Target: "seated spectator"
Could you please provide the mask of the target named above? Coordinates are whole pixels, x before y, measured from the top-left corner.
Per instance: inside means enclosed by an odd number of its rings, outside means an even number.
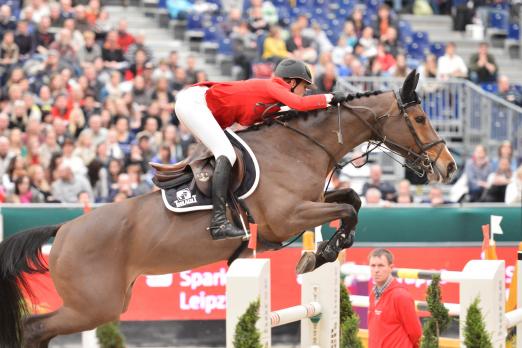
[[[109,199],[110,202],[114,202],[116,195],[120,194],[124,194],[127,198],[133,197],[134,195],[131,184],[129,176],[127,173],[122,173],[118,175],[118,176],[115,188],[111,191],[110,190]]]
[[[285,42],[281,37],[281,28],[277,26],[273,26],[270,30],[268,37],[264,40],[262,59],[275,63],[277,63],[281,60],[290,56],[290,54],[287,50]]]
[[[143,175],[143,167],[137,164],[129,165],[127,170],[129,177],[131,188],[135,196],[151,192],[152,188],[152,184],[148,183]]]
[[[397,30],[395,27],[389,27],[386,33],[386,35],[381,36],[380,41],[385,47],[387,51],[395,57],[399,52],[399,46]]]
[[[380,166],[376,164],[370,167],[370,182],[366,182],[363,187],[362,192],[364,196],[369,188],[375,188],[381,192],[381,196],[386,200],[393,200],[396,194],[396,191],[392,184],[388,182],[381,181],[382,175],[382,170]]]
[[[75,176],[86,177],[87,171],[86,165],[84,163],[81,157],[78,156],[78,152],[75,152],[75,143],[73,139],[68,137],[64,142],[62,147],[63,155],[62,163],[66,164],[73,172]]]
[[[517,168],[514,174],[511,182],[507,185],[505,195],[505,203],[510,204],[522,204],[522,165]]]
[[[487,178],[492,171],[490,162],[487,156],[486,148],[482,145],[476,145],[473,156],[466,161],[465,170],[465,174],[467,178],[469,198],[471,202],[475,202],[479,201],[484,191],[487,187]]]
[[[60,30],[59,34],[54,42],[50,45],[50,49],[55,50],[58,52],[61,61],[73,67],[78,66],[78,60],[76,50],[73,46],[72,41],[72,34],[69,29],[65,29]]]
[[[82,160],[84,165],[87,166],[95,157],[95,148],[91,134],[92,133],[86,132],[82,132],[79,136],[77,141],[76,146],[72,154],[73,157],[77,157]]]
[[[428,54],[425,58],[424,63],[420,66],[418,70],[419,76],[419,81],[418,86],[420,86],[422,90],[426,90],[426,88],[430,89],[430,86],[425,85],[427,79],[433,79],[437,77],[437,60],[436,56],[432,54]]]
[[[249,9],[248,23],[250,31],[257,35],[261,35],[267,32],[270,28],[268,23],[263,16],[262,9],[260,6],[254,6]]]
[[[4,136],[0,136],[0,178],[3,177],[7,170],[12,158],[15,156],[14,154],[10,149],[9,139],[8,138]]]
[[[118,22],[117,33],[117,42],[119,46],[123,51],[124,53],[127,52],[128,48],[135,42],[134,36],[128,32],[128,24],[127,20],[123,19],[122,19]]]
[[[162,145],[159,150],[158,154],[151,159],[151,162],[155,163],[166,164],[172,164],[176,163],[176,160],[172,154],[171,151],[170,147],[167,145]]]
[[[134,77],[139,76],[143,74],[145,70],[145,66],[147,62],[147,56],[144,50],[139,49],[135,51],[134,63],[130,65],[128,69],[125,73],[125,80],[132,80]]]
[[[335,89],[337,81],[337,74],[335,65],[332,63],[328,63],[325,67],[325,71],[317,77],[315,82],[319,91],[324,92],[331,92]]]
[[[26,20],[22,20],[17,23],[17,29],[15,37],[15,42],[19,49],[19,55],[20,61],[24,61],[31,57],[34,51],[35,47],[35,40],[34,36],[30,33],[28,24]]]
[[[409,181],[407,180],[401,180],[398,185],[397,195],[396,200],[396,202],[400,204],[409,204],[414,202],[413,196],[411,193],[411,185]]]
[[[74,25],[76,29],[82,33],[86,31],[91,29],[92,25],[89,21],[87,17],[87,12],[86,7],[80,4],[75,7]]]
[[[310,55],[309,51],[313,51],[316,60],[317,55],[315,51],[311,46],[312,44],[312,40],[302,35],[302,30],[301,26],[297,23],[293,23],[291,27],[290,36],[286,41],[285,44],[288,51],[300,59],[304,59],[304,57],[308,57]],[[313,58],[308,60],[314,60]]]
[[[162,135],[159,129],[158,120],[154,117],[147,117],[144,121],[144,130],[137,134],[136,138],[140,138],[143,136],[147,136],[149,139],[151,149],[154,153],[158,151],[162,143]]]
[[[82,192],[87,192],[91,201],[93,201],[93,196],[91,187],[86,178],[80,175],[75,175],[69,165],[63,162],[58,168],[58,178],[52,185],[52,193],[53,197],[63,203],[78,203],[78,195]]]
[[[369,188],[366,192],[364,196],[361,200],[362,200],[363,205],[377,205],[385,207],[390,205],[391,204],[387,201],[382,199],[382,195],[380,191],[376,188]]]
[[[405,55],[403,53],[399,53],[396,57],[396,62],[395,66],[391,69],[390,68],[390,73],[392,73],[392,76],[397,77],[405,78],[408,74],[410,70],[407,64],[407,60]]]
[[[372,28],[368,26],[369,27],[365,27],[360,38],[358,42],[358,44],[362,46],[362,56],[368,59],[374,57],[377,53],[377,41],[374,37],[373,29]]]
[[[480,200],[480,201],[485,202],[505,202],[505,193],[507,185],[512,181],[513,173],[511,169],[509,160],[505,158],[501,158],[498,163],[498,168],[493,172],[488,175],[487,182],[487,186]]]
[[[23,100],[16,100],[13,104],[10,116],[10,120],[9,127],[18,129],[23,132],[25,131],[25,127],[27,123],[28,118],[27,111],[25,107],[25,104]]]
[[[349,45],[348,44],[346,38],[345,38],[341,36],[338,40],[337,44],[334,48],[332,52],[332,59],[333,63],[339,66],[343,64],[344,56],[345,58],[346,54],[352,53],[353,49],[353,47]]]
[[[39,23],[37,31],[35,35],[35,44],[37,52],[41,54],[45,54],[55,39],[54,33],[49,32],[50,25],[50,21],[49,17],[43,17]]]
[[[352,22],[354,27],[355,33],[357,37],[361,37],[363,31],[365,27],[364,22],[364,15],[362,7],[358,6],[356,6],[353,11],[351,16],[347,19]]]
[[[397,64],[395,58],[387,51],[385,46],[381,43],[380,42],[377,46],[377,54],[375,58],[375,59],[379,64],[381,71],[386,74],[395,70],[396,64]]]
[[[512,172],[515,172],[518,164],[516,159],[513,154],[513,148],[511,142],[507,141],[504,141],[499,147],[497,152],[497,156],[498,156],[496,159],[492,160],[492,170],[494,170],[498,169],[499,161],[503,159],[505,159],[508,161],[510,168]]]
[[[134,38],[134,42],[130,45],[125,55],[126,60],[130,63],[135,63],[135,55],[138,50],[142,50],[146,56],[146,61],[152,61],[153,57],[153,53],[150,47],[145,44],[145,37],[143,33],[138,33]]]
[[[349,47],[351,47],[351,51],[352,53],[353,49],[357,43],[358,39],[355,29],[354,23],[349,20],[345,22],[343,29],[339,38],[340,39],[342,38]]]
[[[113,26],[109,18],[109,14],[106,10],[102,10],[96,20],[93,30],[96,34],[96,39],[104,41],[109,31],[111,31]]]
[[[93,191],[94,202],[98,203],[103,202],[107,202],[109,194],[108,177],[108,171],[101,159],[95,158],[88,166],[88,172],[87,176]],[[101,143],[97,148],[97,153],[99,153],[99,148],[104,146]]]
[[[2,181],[0,186],[4,187],[4,191],[8,196],[14,192],[16,180],[20,177],[27,175],[27,168],[26,163],[22,156],[18,155],[12,157],[10,161],[7,169],[5,173],[1,179]]]
[[[45,202],[50,202],[54,201],[51,192],[51,187],[46,177],[45,171],[41,164],[35,165],[30,166],[28,170],[28,174],[31,180],[32,188],[40,193],[43,197]]]
[[[363,187],[366,181],[369,176],[370,171],[370,167],[365,165],[365,157],[361,157],[362,153],[356,149],[351,155],[349,159],[353,161],[351,165],[348,165],[341,169],[342,174],[348,177],[350,181],[351,187],[360,195],[362,195]]]
[[[516,89],[511,87],[509,79],[506,75],[501,75],[498,79],[498,90],[497,94],[504,99],[510,102],[522,107],[522,94]]]
[[[128,155],[130,152],[130,147],[134,139],[134,137],[129,130],[129,123],[128,118],[123,116],[119,116],[116,120],[114,125],[114,129],[116,132],[116,137],[119,147],[123,153],[123,155]]]
[[[85,31],[83,34],[84,40],[84,44],[78,51],[78,58],[82,67],[83,67],[87,64],[91,64],[95,62],[96,59],[101,57],[101,49],[95,40],[95,33],[91,31]]]
[[[49,9],[50,7],[50,11],[49,16],[51,24],[51,28],[59,28],[63,27],[63,24],[65,19],[62,15],[61,11],[60,4],[56,2],[50,4]]]
[[[6,198],[6,202],[11,203],[20,203],[24,204],[31,203],[44,203],[44,197],[39,191],[32,187],[30,179],[28,175],[24,175],[19,177],[15,180],[14,193]]]
[[[314,40],[314,45],[316,46],[318,53],[324,52],[332,50],[333,46],[325,31],[324,31],[318,23],[314,22],[312,25],[312,32]],[[350,42],[349,39],[348,42]]]
[[[482,83],[495,82],[498,68],[494,57],[488,52],[489,48],[488,43],[482,42],[479,46],[478,53],[473,54],[470,58],[469,68],[470,72],[470,80],[478,84]]]
[[[1,136],[5,137],[9,137],[10,133],[9,126],[9,117],[6,113],[0,112],[0,138]]]
[[[392,16],[389,6],[386,4],[381,4],[378,10],[377,20],[373,29],[376,37],[382,37],[388,35],[389,31],[392,27],[393,29],[397,28],[397,24],[395,20]]]
[[[18,62],[19,58],[19,48],[15,42],[14,33],[11,31],[4,32],[2,43],[0,45],[0,77],[8,73],[11,68],[15,66]]]
[[[108,130],[102,126],[101,117],[99,114],[94,114],[89,118],[88,123],[88,127],[81,132],[80,137],[85,133],[92,139],[92,143],[95,148],[101,143],[105,142],[107,137]]]
[[[429,198],[427,200],[423,200],[422,203],[427,203],[432,205],[433,206],[437,206],[445,204],[451,204],[451,202],[445,199],[444,196],[442,189],[438,186],[434,185],[430,188],[429,194]]]
[[[120,46],[118,42],[118,34],[114,31],[108,32],[106,37],[105,42],[102,48],[102,58],[104,62],[104,66],[109,69],[122,69],[126,64],[124,56],[124,51]]]
[[[446,46],[444,55],[438,58],[437,66],[437,70],[438,78],[445,80],[452,78],[463,78],[467,77],[468,69],[464,61],[460,56],[456,54],[456,46],[454,42],[449,42]]]
[[[76,54],[77,53],[79,49],[83,47],[85,43],[84,40],[83,33],[79,30],[76,27],[76,22],[71,18],[64,20],[64,23],[63,28],[69,30],[71,37],[71,44],[75,50]]]
[[[4,35],[6,31],[12,31],[16,30],[16,19],[12,14],[11,8],[8,4],[4,4],[0,6],[0,40],[2,40]]]
[[[87,21],[91,27],[95,25],[96,23],[97,18],[100,16],[101,12],[101,7],[100,0],[89,0],[88,7],[87,5],[86,12],[86,19]]]
[[[72,0],[60,0],[61,10],[64,19],[74,18],[75,12],[74,14],[74,9],[72,5]],[[42,0],[37,0],[40,1],[44,1]]]

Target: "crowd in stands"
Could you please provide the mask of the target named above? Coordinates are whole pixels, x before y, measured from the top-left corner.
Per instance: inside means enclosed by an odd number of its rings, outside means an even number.
[[[207,79],[205,71],[198,70],[197,56],[188,56],[185,67],[180,65],[178,52],[172,51],[167,57],[158,60],[141,34],[129,32],[127,21],[121,20],[114,27],[99,0],[70,1],[31,0],[22,7],[16,3],[2,4],[0,11],[0,202],[23,203],[62,202],[115,202],[154,190],[149,162],[175,163],[185,158],[193,147],[194,139],[177,119],[174,110],[176,93],[186,86]],[[298,14],[292,22],[283,22],[273,3],[252,0],[245,10],[230,8],[219,27],[232,40],[235,63],[241,68],[240,78],[248,78],[263,74],[263,64],[271,74],[274,63],[288,56],[306,60],[314,70],[316,85],[325,92],[334,90],[337,79],[346,76],[405,76],[409,71],[408,60],[399,37],[397,16],[386,4],[379,4],[370,17],[363,6],[355,6],[338,25],[340,30],[334,36],[304,14]],[[370,203],[376,200],[415,201],[404,181],[397,188],[380,183],[378,169],[373,166],[368,174],[373,179],[361,192]],[[475,64],[455,63],[455,70],[444,72],[433,56],[427,56],[423,72],[426,76],[470,76],[467,70],[495,73],[490,66],[497,67],[486,51],[478,54]],[[506,99],[519,100],[509,87],[509,81],[502,77]],[[196,10],[206,13],[219,10],[219,6],[210,4]],[[452,53],[452,45],[448,45],[445,56],[438,58],[456,60]],[[480,172],[479,187],[485,188],[483,174],[494,172],[488,169]],[[510,167],[510,178],[520,178],[520,172]],[[470,194],[483,197],[471,189]],[[192,3],[176,0],[177,4]]]

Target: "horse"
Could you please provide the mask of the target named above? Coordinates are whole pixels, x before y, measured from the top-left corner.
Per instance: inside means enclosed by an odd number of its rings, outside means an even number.
[[[138,276],[179,272],[227,259],[242,244],[240,240],[212,240],[207,230],[210,220],[210,211],[198,211],[185,214],[174,214],[165,208],[160,193],[156,191],[117,203],[105,205],[61,225],[39,227],[14,235],[0,243],[0,347],[47,347],[53,337],[92,329],[104,323],[116,320],[126,311],[131,297],[133,285]],[[339,218],[342,222],[337,241],[323,248],[323,260],[318,256],[315,267],[331,259],[325,255],[352,244],[346,237],[355,227],[360,202],[353,190],[323,192],[326,178],[342,158],[356,146],[367,141],[376,141],[401,154],[409,166],[426,172],[430,180],[448,182],[456,169],[456,164],[444,142],[432,127],[415,91],[419,75],[413,70],[407,77],[399,91],[370,92],[349,96],[345,102],[327,109],[291,114],[272,123],[238,133],[256,154],[261,172],[258,189],[244,202],[258,225],[258,235],[268,242],[281,243],[303,231]],[[31,315],[24,311],[25,273],[46,272],[48,267],[57,292],[63,301],[62,307],[50,313]],[[47,266],[41,256],[41,246],[54,236]],[[248,256],[252,253],[248,249],[240,256]]]

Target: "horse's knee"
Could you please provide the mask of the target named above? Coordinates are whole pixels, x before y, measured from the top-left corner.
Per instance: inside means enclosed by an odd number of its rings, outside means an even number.
[[[349,204],[344,204],[344,218],[351,220],[357,219],[357,212],[353,205]]]
[[[348,193],[349,199],[350,200],[352,205],[357,212],[359,212],[361,205],[362,202],[361,201],[360,197],[355,190],[354,190],[350,188]]]

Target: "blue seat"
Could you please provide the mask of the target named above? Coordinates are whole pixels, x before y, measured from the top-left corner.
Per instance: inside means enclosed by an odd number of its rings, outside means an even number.
[[[408,22],[401,20],[398,25],[399,33],[399,41],[405,44],[407,40],[408,42],[408,38],[411,38],[413,34],[413,31],[411,26]]]
[[[495,83],[481,83],[480,86],[482,89],[488,92],[493,93],[497,93],[498,91],[498,85]]]
[[[508,30],[508,24],[509,16],[507,12],[502,10],[497,11],[495,10],[496,11],[491,11],[489,14],[488,23],[488,27],[503,30]]]
[[[233,54],[233,49],[231,40],[228,38],[224,38],[223,40],[219,41],[218,52],[223,55],[228,56],[232,56]]]
[[[310,4],[311,3],[307,0],[296,0],[296,6],[299,7],[308,7]]]
[[[413,41],[413,42],[406,44],[405,49],[406,47],[406,52],[407,58],[414,59],[423,60],[424,58],[424,46],[420,45],[418,42]]]
[[[437,42],[435,42],[430,44],[430,52],[436,56],[439,57],[445,54],[445,46],[443,43]]]
[[[223,37],[220,33],[216,28],[215,26],[209,26],[211,27],[206,27],[203,32],[203,40],[207,42],[217,43],[223,39]]]
[[[203,19],[200,15],[192,13],[189,13],[187,17],[187,30],[199,30],[203,29]]]
[[[418,32],[414,32],[412,36],[413,41],[419,44],[420,45],[425,46],[429,45],[429,36],[427,32],[423,31],[416,31]]]
[[[508,32],[508,39],[519,40],[520,38],[520,27],[517,23],[513,23],[509,25]]]

